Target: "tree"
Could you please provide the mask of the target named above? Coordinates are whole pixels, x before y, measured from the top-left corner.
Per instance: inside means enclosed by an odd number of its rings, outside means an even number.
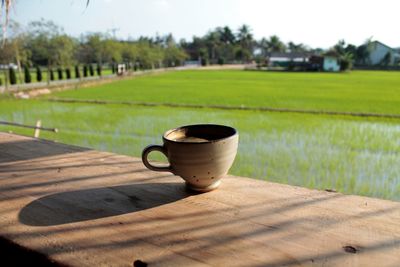
[[[30,73],[29,68],[26,64],[24,67],[24,79],[25,83],[31,83],[32,79],[31,80],[31,75]]]
[[[76,45],[75,40],[68,36],[69,35],[62,34],[64,35],[58,35],[53,37],[50,41],[50,50],[52,51],[51,60],[52,64],[58,65],[61,66],[65,66],[72,65],[74,62],[74,58],[73,58]]]
[[[346,50],[345,52],[345,48],[346,42],[342,39],[340,40],[339,40],[337,44],[334,45],[333,50],[337,52],[336,53],[340,55],[340,56],[345,54]]]
[[[231,45],[235,43],[236,39],[234,34],[231,29],[227,26],[226,26],[222,28],[217,28],[220,33],[220,36],[221,42],[225,44],[226,45]]]
[[[221,45],[221,40],[220,33],[217,31],[210,31],[206,36],[205,38],[206,44],[208,51],[208,56],[212,63],[216,63],[216,61],[219,56],[219,49],[218,49]]]
[[[39,66],[36,66],[36,80],[39,82],[43,81],[42,80],[42,74],[41,70]]]
[[[135,63],[139,57],[138,50],[136,43],[132,42],[127,42],[123,44],[122,43],[121,52],[122,60],[127,62],[130,63]],[[114,60],[110,61],[112,62],[116,61]],[[115,69],[114,72],[112,73],[115,73]]]
[[[267,39],[263,37],[257,44],[257,46],[260,50],[260,52],[261,56],[265,58],[268,55],[269,51],[269,46],[268,41]]]
[[[275,35],[271,35],[273,36],[270,36],[269,40],[267,40],[268,51],[271,52],[285,52],[286,48],[285,44],[281,41],[279,37]]]
[[[102,76],[102,68],[100,64],[97,64],[97,68],[96,69],[98,76]]]
[[[253,56],[250,53],[250,51],[239,46],[240,47],[236,47],[235,52],[235,59],[238,60],[248,60]]]
[[[13,1],[11,0],[1,0],[0,7],[0,25],[2,26],[3,30],[3,45],[6,40],[7,28],[9,20],[9,15]],[[3,16],[3,8],[5,11],[5,19],[4,23],[2,20]]]
[[[122,62],[122,50],[123,46],[122,42],[120,42],[112,38],[109,35],[101,33],[92,33],[81,37],[80,42],[77,49],[76,58],[79,62],[83,62],[87,64],[91,63],[95,63],[102,64],[106,62]]]
[[[163,59],[162,47],[158,46],[151,45],[151,44],[148,40],[142,39],[137,44],[138,52],[138,56],[137,60],[139,63],[141,68],[144,69],[149,69],[154,68],[154,65]]]
[[[79,67],[79,65],[75,65],[75,76],[76,78],[80,78],[81,77]]]
[[[123,60],[122,56],[123,44],[113,39],[105,39],[101,45],[101,58],[93,62],[95,62],[99,64],[101,64],[105,62],[120,62]]]
[[[353,63],[353,54],[349,52],[345,52],[340,58],[340,67],[341,71],[351,70]]]
[[[57,67],[58,78],[59,80],[63,80],[63,72],[61,67],[59,67],[58,69]]]
[[[387,66],[390,65],[391,61],[392,63],[392,55],[390,51],[388,51],[382,59],[380,63],[379,64],[383,66]]]
[[[251,30],[249,26],[244,24],[238,29],[237,38],[239,44],[241,48],[241,49],[236,51],[236,56],[240,55],[242,57],[241,60],[243,61],[247,61],[251,59],[253,55],[254,44],[253,35],[251,34]]]
[[[352,56],[354,60],[356,57],[357,51],[357,47],[355,45],[349,44],[348,44],[345,49],[345,53],[350,53]]]
[[[51,21],[47,21],[43,20],[30,22],[28,28],[29,30],[27,34],[26,42],[26,46],[30,53],[30,59],[34,64],[38,65],[42,65],[52,66],[58,53],[57,52],[58,47],[51,40],[62,33],[62,29]]]
[[[50,80],[53,81],[55,80],[54,72],[52,68],[49,69],[50,76]]]
[[[18,72],[18,77],[20,82],[24,81],[21,73],[22,69],[21,65],[29,64],[28,55],[29,51],[25,47],[25,34],[22,30],[19,24],[13,21],[9,21],[9,29],[8,33],[10,38],[3,39],[2,46],[0,52],[0,64],[16,63]]]
[[[307,52],[308,50],[308,48],[303,44],[302,43],[296,44],[292,42],[289,42],[287,46],[288,50],[291,52],[299,52],[297,53]]]
[[[10,84],[13,85],[17,83],[17,79],[15,71],[16,70],[12,67],[10,67],[9,70],[9,74]]]
[[[90,76],[94,76],[94,69],[92,64],[89,64],[89,70]]]
[[[163,58],[159,61],[163,61],[165,66],[170,67],[172,67],[182,65],[184,60],[188,57],[186,53],[177,45],[174,39],[172,34],[168,34],[164,39],[163,45],[164,49],[162,54],[162,49],[159,45],[157,48],[158,53],[154,56],[158,57],[163,54]],[[157,65],[161,65],[160,63]]]
[[[84,65],[83,70],[83,75],[84,77],[88,77],[88,69],[87,65]]]
[[[71,71],[69,67],[68,66],[65,70],[66,74],[66,79],[71,79]]]
[[[357,64],[362,65],[369,65],[371,64],[370,59],[369,57],[371,52],[372,46],[371,38],[368,38],[364,43],[364,44],[358,47],[356,51],[355,60]]]

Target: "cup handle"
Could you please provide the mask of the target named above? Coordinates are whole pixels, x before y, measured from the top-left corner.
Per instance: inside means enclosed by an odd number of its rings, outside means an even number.
[[[155,145],[149,145],[143,150],[142,155],[142,161],[145,166],[149,169],[154,171],[165,172],[172,172],[172,170],[171,165],[165,166],[166,167],[161,167],[155,166],[150,164],[147,157],[149,156],[147,155],[153,151],[158,151],[162,153],[167,157],[167,154],[165,149],[163,146]]]

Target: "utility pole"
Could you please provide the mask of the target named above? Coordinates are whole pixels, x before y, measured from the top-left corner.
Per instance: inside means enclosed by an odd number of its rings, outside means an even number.
[[[120,28],[115,28],[115,27],[108,30],[112,33],[113,36],[113,39],[116,39],[116,32],[120,30]]]

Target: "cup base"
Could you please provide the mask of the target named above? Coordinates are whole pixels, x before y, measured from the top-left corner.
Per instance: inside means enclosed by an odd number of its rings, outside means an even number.
[[[198,192],[202,192],[202,193],[211,191],[217,189],[221,183],[220,179],[219,181],[216,182],[206,187],[198,187],[194,185],[187,182],[186,183],[187,188],[189,188],[191,190]]]

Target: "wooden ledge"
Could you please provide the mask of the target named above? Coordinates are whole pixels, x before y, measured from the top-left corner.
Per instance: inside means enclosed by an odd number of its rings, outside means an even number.
[[[140,159],[4,133],[0,133],[0,237],[34,252],[44,255],[51,261],[67,266],[131,266],[146,263],[150,266],[294,266],[302,265],[351,266],[398,266],[400,262],[400,203],[378,199],[314,190],[239,177],[229,176],[223,179],[220,189],[204,194],[195,194],[186,190],[182,179],[169,174],[152,172],[144,168]]]

